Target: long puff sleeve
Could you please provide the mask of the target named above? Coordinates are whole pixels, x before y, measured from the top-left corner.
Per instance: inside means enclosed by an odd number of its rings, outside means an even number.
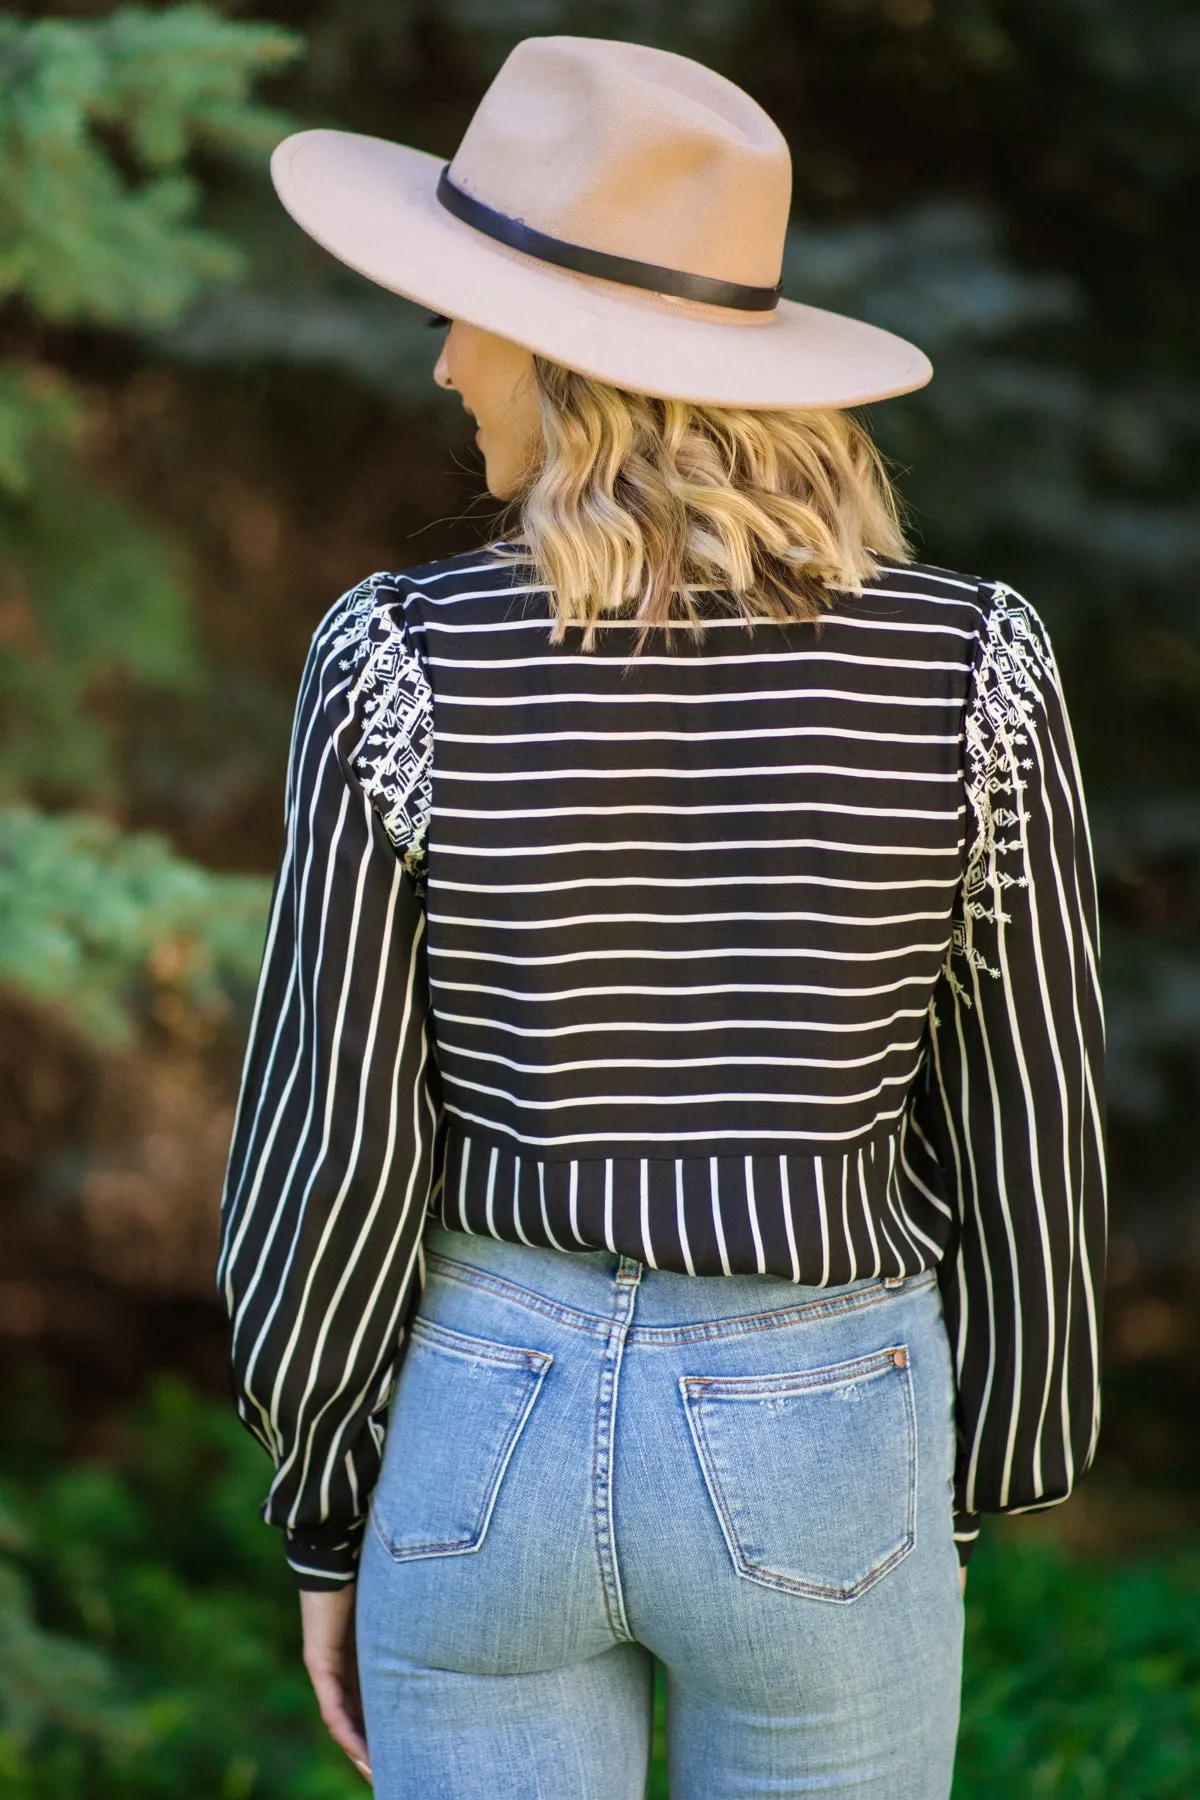
[[[1061,1502],[1093,1459],[1099,1424],[1099,1341],[1107,1207],[1103,1017],[1095,871],[1075,745],[1049,637],[1034,607],[1003,584],[987,584],[980,596],[985,606],[965,720],[965,760],[970,840],[951,940],[930,1011],[930,1051],[915,1102],[954,1214],[953,1237],[939,1273],[958,1386],[957,1534],[964,1561],[981,1511],[1024,1512]]]
[[[276,1464],[263,1516],[286,1531],[289,1562],[301,1587],[337,1587],[354,1577],[367,1502],[379,1470],[384,1422],[407,1315],[420,1275],[420,1236],[434,1172],[438,1114],[429,1035],[420,862],[429,808],[429,689],[404,627],[402,597],[386,576],[375,576],[339,600],[314,636],[299,694],[290,758],[284,846],[276,880],[223,1201],[218,1282],[232,1322],[232,1370],[239,1412]]]

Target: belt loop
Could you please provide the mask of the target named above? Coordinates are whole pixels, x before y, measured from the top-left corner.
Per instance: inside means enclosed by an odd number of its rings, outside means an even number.
[[[622,1255],[616,1279],[619,1286],[630,1287],[635,1287],[639,1284],[642,1274],[644,1265],[635,1259]]]

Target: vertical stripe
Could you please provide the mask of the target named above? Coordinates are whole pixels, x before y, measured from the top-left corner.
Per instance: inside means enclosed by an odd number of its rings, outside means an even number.
[[[640,1225],[643,1254],[641,1259],[652,1268],[656,1268],[658,1264],[655,1255],[651,1230],[649,1187],[649,1160],[642,1158],[639,1164]]]
[[[824,1167],[822,1158],[816,1156],[813,1160],[813,1171],[822,1249],[822,1259],[819,1286],[829,1285],[831,1262],[831,1247],[830,1230],[824,1186]],[[793,1266],[798,1266],[795,1251],[794,1240],[789,1229],[789,1242],[791,1246]],[[785,1159],[781,1158],[781,1169],[787,1177]],[[790,1226],[790,1206],[788,1216]],[[798,1273],[794,1278],[799,1280]]]
[[[872,1264],[867,1274],[877,1276],[883,1273],[883,1261],[867,1192],[867,1185],[864,1171],[862,1151],[860,1147],[855,1159],[855,1175],[858,1201],[862,1212],[872,1253]]]
[[[467,1217],[466,1204],[470,1158],[472,1145],[470,1138],[463,1142],[458,1193],[458,1210],[461,1229],[466,1232],[470,1230]]]
[[[551,1225],[547,1207],[545,1177],[545,1163],[540,1161],[536,1165],[538,1178],[540,1209],[543,1226],[547,1239],[551,1247],[561,1251],[567,1249],[556,1237]]]
[[[779,1168],[781,1203],[791,1269],[791,1278],[798,1284],[801,1278],[790,1189],[788,1158],[782,1153],[779,1157]],[[819,1170],[819,1159],[816,1166]]]
[[[853,1281],[861,1278],[857,1252],[850,1226],[849,1211],[848,1176],[848,1158],[843,1156],[840,1162],[842,1237],[848,1253],[849,1272],[846,1277],[847,1281]]]
[[[687,1229],[684,1178],[684,1164],[682,1159],[676,1159],[674,1164],[675,1178],[676,1216],[677,1229],[685,1268],[689,1276],[697,1273],[692,1257]]]
[[[722,1270],[727,1275],[732,1273],[727,1251],[722,1215],[718,1159],[714,1156],[710,1160],[711,1194],[711,1207],[713,1224]]]
[[[859,1173],[863,1188],[865,1206],[870,1217],[876,1217],[878,1236],[882,1238],[890,1255],[890,1261],[880,1253],[879,1274],[895,1278],[905,1273],[906,1263],[904,1255],[887,1227],[887,1221],[883,1207],[876,1216],[873,1196],[875,1185],[876,1147],[873,1140],[868,1148],[869,1172],[864,1167],[861,1148],[859,1152]]]
[[[746,1156],[744,1160],[744,1167],[747,1204],[751,1232],[755,1248],[756,1268],[757,1273],[766,1273],[767,1265],[757,1214],[754,1185],[754,1157]]]
[[[493,1236],[497,1235],[494,1210],[496,1179],[499,1153],[497,1147],[493,1147],[489,1161],[485,1206],[485,1216],[489,1233]]]
[[[613,1233],[613,1159],[608,1157],[605,1161],[604,1184],[604,1237],[605,1245],[611,1252],[616,1253],[616,1246]]]
[[[511,1210],[512,1228],[520,1242],[533,1248],[533,1241],[526,1234],[522,1225],[520,1210],[520,1189],[523,1170],[522,1158],[516,1157],[513,1161],[513,1168]]]

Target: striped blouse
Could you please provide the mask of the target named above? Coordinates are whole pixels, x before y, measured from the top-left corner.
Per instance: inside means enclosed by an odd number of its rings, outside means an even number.
[[[1024,1511],[1061,1501],[1093,1457],[1098,1425],[1098,1338],[1106,1211],[1104,1052],[1095,874],[1075,747],[1049,637],[1034,607],[1006,586],[920,565],[889,564],[861,595],[836,594],[818,621],[748,628],[710,597],[704,637],[664,626],[636,654],[633,628],[611,621],[586,653],[577,628],[553,642],[551,596],[509,546],[373,577],[339,599],[316,632],[299,692],[286,801],[286,827],[223,1202],[220,1281],[231,1318],[239,1410],[276,1464],[264,1516],[283,1527],[296,1580],[313,1588],[352,1580],[409,1316],[420,1292],[422,1222],[560,1249],[605,1249],[692,1275],[761,1271],[816,1286],[937,1269],[958,1378],[957,1537],[965,1560],[981,1511]]]

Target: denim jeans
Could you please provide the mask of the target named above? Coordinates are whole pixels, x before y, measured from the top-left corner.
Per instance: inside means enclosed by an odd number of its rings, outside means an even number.
[[[645,1790],[651,1733],[653,1656],[666,1667],[669,1772],[673,1800],[828,1794],[864,1800],[947,1800],[960,1704],[962,1604],[952,1532],[953,1376],[934,1275],[816,1290],[770,1276],[686,1277],[603,1252],[570,1254],[429,1228],[428,1281],[395,1394],[360,1574],[357,1613],[360,1670],[377,1800],[638,1800]]]

